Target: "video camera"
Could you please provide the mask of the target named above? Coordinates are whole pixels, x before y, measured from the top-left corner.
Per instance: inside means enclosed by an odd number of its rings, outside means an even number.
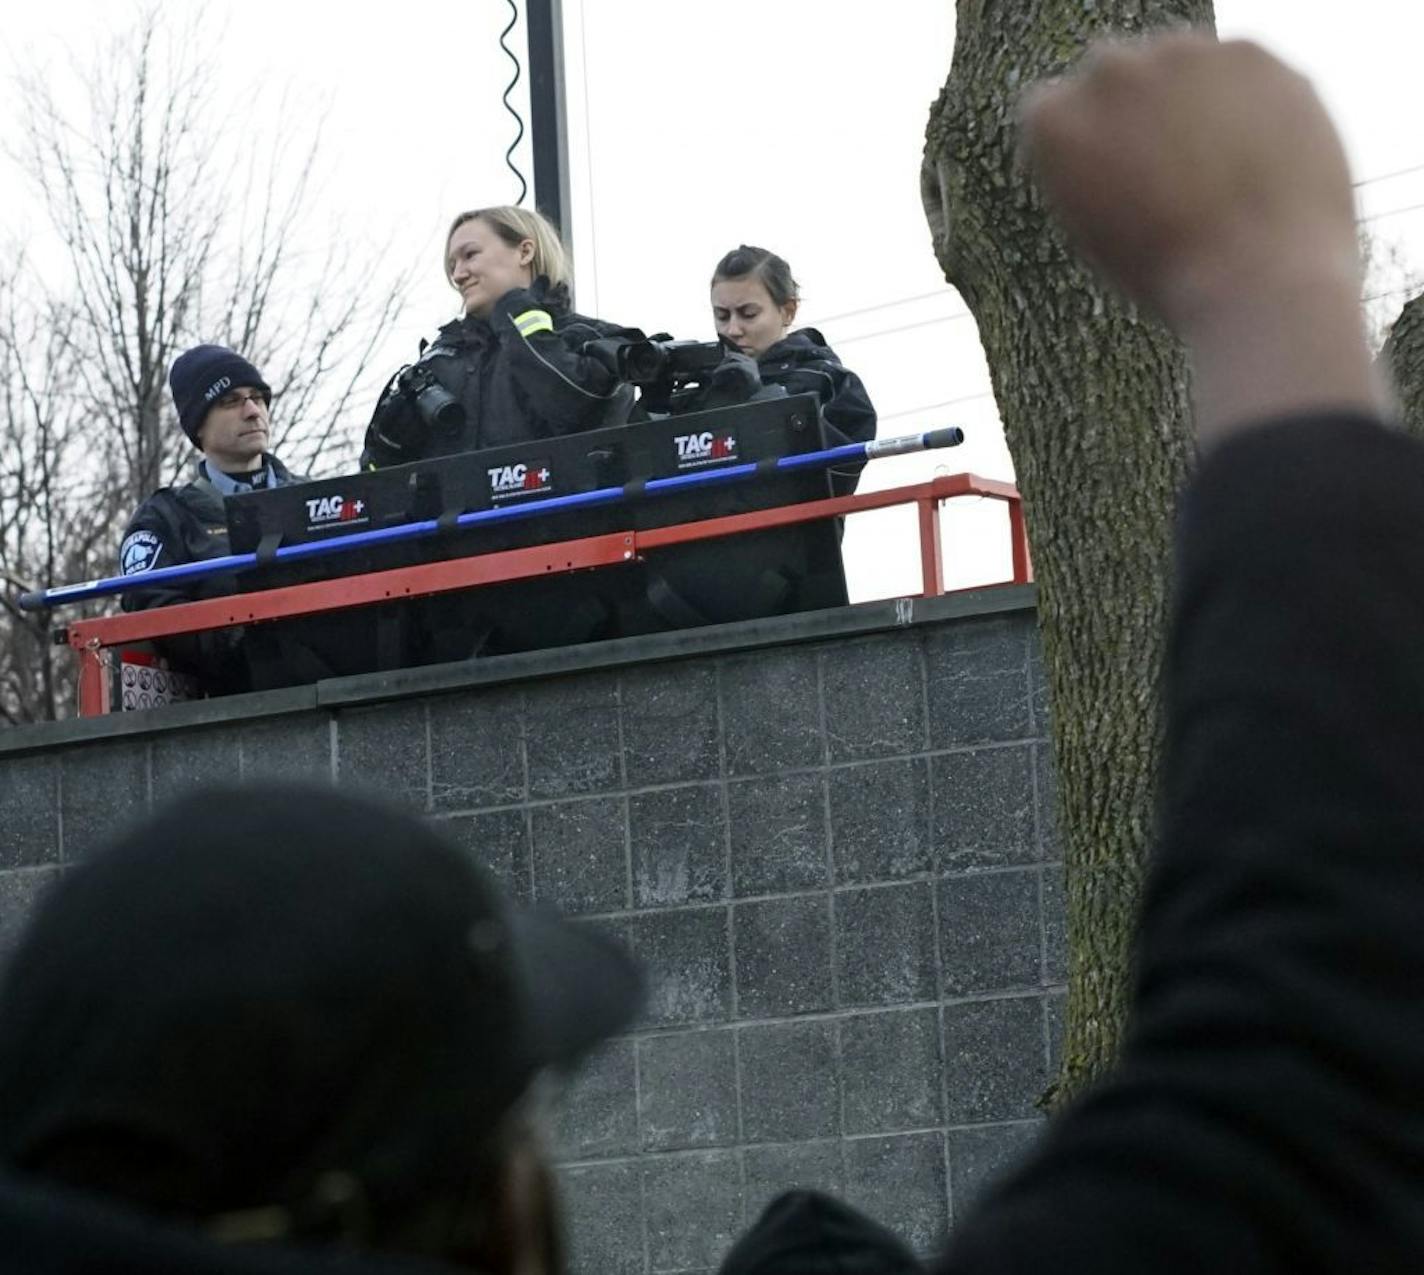
[[[691,386],[704,384],[736,353],[722,343],[672,339],[667,333],[645,339],[604,338],[586,343],[582,348],[583,354],[596,358],[619,378],[641,389],[640,404],[650,413],[669,414],[674,394]]]

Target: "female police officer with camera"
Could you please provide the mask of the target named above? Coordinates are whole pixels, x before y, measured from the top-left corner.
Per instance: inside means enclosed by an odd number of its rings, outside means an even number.
[[[820,402],[828,447],[875,438],[877,417],[861,379],[843,365],[815,328],[791,329],[799,306],[799,289],[786,260],[766,249],[743,244],[725,255],[716,265],[711,285],[711,303],[716,331],[724,344],[755,360],[762,385],[782,385],[789,394],[816,393]],[[838,496],[853,493],[861,465],[832,470],[833,489]],[[684,399],[678,411],[698,410],[701,403]]]
[[[460,213],[447,234],[444,263],[446,277],[462,298],[464,316],[445,325],[416,362],[397,373],[382,393],[366,436],[361,468],[376,468],[624,422],[634,394],[604,362],[580,352],[586,343],[604,337],[643,334],[572,313],[569,305],[567,256],[554,228],[536,212],[506,205]]]

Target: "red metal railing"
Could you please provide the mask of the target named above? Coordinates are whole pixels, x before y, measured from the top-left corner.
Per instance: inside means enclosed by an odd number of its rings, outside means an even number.
[[[939,511],[942,501],[968,495],[1002,500],[1008,505],[1012,558],[1011,584],[1029,583],[1033,578],[1020,497],[1014,485],[963,473],[887,490],[785,506],[652,529],[633,530],[186,603],[169,607],[72,622],[67,628],[67,641],[80,658],[78,692],[80,716],[97,716],[111,711],[109,667],[113,648],[153,639],[411,598],[543,575],[606,566],[629,561],[651,549],[912,503],[917,507],[923,587],[921,597],[945,593]]]

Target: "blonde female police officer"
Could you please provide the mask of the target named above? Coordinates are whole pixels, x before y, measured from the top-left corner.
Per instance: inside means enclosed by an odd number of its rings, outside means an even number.
[[[394,376],[379,401],[366,436],[361,467],[377,468],[624,422],[633,395],[602,362],[581,354],[583,344],[601,337],[641,334],[577,314],[570,308],[568,258],[555,230],[539,213],[506,205],[464,212],[453,220],[446,242],[443,270],[461,299],[463,316],[445,325],[415,364]],[[464,411],[431,413],[430,403],[448,405],[451,397]]]

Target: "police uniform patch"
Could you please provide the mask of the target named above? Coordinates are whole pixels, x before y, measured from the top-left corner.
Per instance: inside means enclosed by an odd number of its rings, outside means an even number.
[[[120,562],[122,574],[128,575],[147,571],[154,567],[162,550],[162,543],[156,533],[150,530],[142,529],[133,532],[123,540],[120,550]]]

